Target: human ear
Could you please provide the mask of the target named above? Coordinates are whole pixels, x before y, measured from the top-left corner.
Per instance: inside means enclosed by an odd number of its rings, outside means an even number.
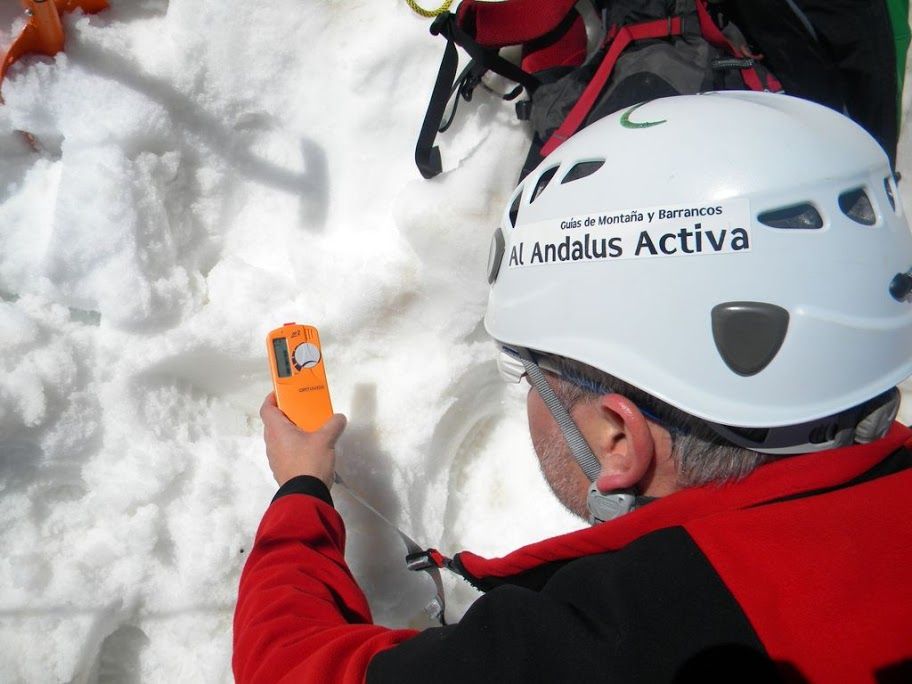
[[[614,432],[607,441],[604,448],[601,473],[595,482],[599,491],[604,492],[625,489],[632,489],[643,480],[655,460],[656,449],[654,439],[646,419],[633,402],[619,394],[605,394],[599,400],[600,410],[609,416],[614,424]]]

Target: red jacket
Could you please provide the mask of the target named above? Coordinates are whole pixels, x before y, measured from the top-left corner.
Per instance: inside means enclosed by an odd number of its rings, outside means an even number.
[[[455,557],[455,567],[477,586],[487,590],[458,625],[419,632],[373,625],[367,602],[344,561],[344,525],[331,505],[317,496],[296,493],[278,497],[265,513],[241,579],[234,625],[234,672],[238,682],[321,682],[404,681],[419,676],[446,681],[582,681],[588,679],[667,681],[706,663],[706,656],[728,647],[761,654],[789,678],[816,681],[868,681],[902,672],[912,661],[912,505],[912,452],[912,431],[895,424],[888,436],[871,444],[783,459],[764,466],[739,483],[682,490],[614,521],[527,546],[502,558],[485,559],[465,551]]]

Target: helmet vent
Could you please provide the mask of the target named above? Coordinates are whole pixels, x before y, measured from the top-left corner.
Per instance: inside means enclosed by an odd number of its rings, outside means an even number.
[[[896,203],[892,187],[890,181],[890,177],[884,177],[884,188],[890,205],[894,212],[896,211]]]
[[[517,192],[517,193],[510,207],[508,214],[511,227],[515,228],[522,194],[521,190]]]
[[[770,227],[780,229],[798,229],[805,230],[822,228],[823,220],[820,214],[814,206],[809,203],[795,205],[761,213],[758,217],[759,222]]]
[[[559,167],[555,166],[545,171],[539,178],[530,199],[530,204],[544,191],[556,173]]]
[[[604,164],[605,160],[581,162],[574,165],[561,181],[561,185],[575,181],[593,174],[601,168]]]
[[[876,216],[870,200],[867,194],[863,188],[857,188],[840,194],[838,199],[840,208],[844,214],[857,223],[868,226],[873,225],[876,221]]]

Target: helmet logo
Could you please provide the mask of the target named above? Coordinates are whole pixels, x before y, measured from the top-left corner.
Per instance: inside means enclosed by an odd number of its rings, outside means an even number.
[[[694,203],[687,205],[644,206],[628,209],[613,209],[600,214],[585,214],[552,218],[522,225],[505,237],[502,260],[508,269],[540,265],[629,259],[681,257],[696,255],[734,254],[751,251],[751,217],[749,201],[742,197],[724,200]]]
[[[647,128],[659,125],[664,123],[668,120],[651,121],[647,122],[634,122],[630,120],[630,115],[637,109],[648,102],[641,102],[627,109],[622,115],[620,119],[620,123],[623,127],[633,129]]]

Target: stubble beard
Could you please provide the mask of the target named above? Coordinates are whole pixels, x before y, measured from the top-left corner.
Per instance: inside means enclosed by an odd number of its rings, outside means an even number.
[[[586,520],[588,514],[587,503],[587,493],[588,489],[584,476],[572,455],[563,435],[559,431],[532,443],[539,460],[540,468],[553,493],[564,507],[572,513]]]

